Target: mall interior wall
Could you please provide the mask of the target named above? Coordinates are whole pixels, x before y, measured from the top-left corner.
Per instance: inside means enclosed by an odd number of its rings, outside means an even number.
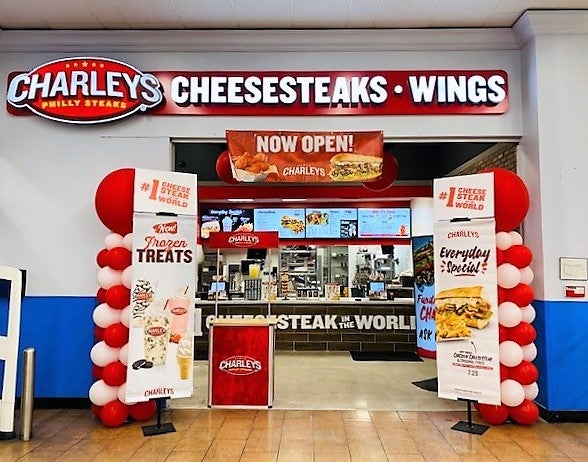
[[[27,296],[23,304],[23,347],[36,347],[38,354],[38,396],[61,397],[85,397],[92,379],[88,352],[93,341],[91,315],[95,303],[97,266],[95,258],[108,232],[97,219],[94,208],[94,197],[97,185],[106,174],[118,168],[129,167],[169,170],[171,165],[170,139],[181,138],[209,141],[223,141],[227,129],[301,130],[383,130],[386,141],[435,140],[517,140],[522,134],[522,118],[520,82],[520,53],[511,29],[459,31],[300,31],[297,36],[276,31],[206,32],[171,31],[167,33],[122,31],[0,31],[0,73],[5,76],[14,71],[28,71],[46,62],[68,56],[98,56],[118,59],[143,71],[166,70],[294,70],[465,69],[502,69],[508,73],[510,108],[505,114],[497,116],[273,117],[208,117],[136,115],[120,121],[94,126],[79,126],[49,121],[36,116],[16,117],[4,110],[0,112],[1,177],[0,186],[0,263],[28,270]]]

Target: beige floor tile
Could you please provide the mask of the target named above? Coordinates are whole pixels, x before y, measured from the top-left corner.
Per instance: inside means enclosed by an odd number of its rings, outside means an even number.
[[[315,452],[314,457],[314,462],[351,462],[351,457],[349,452],[345,453],[341,452],[332,453],[326,452]]]
[[[204,458],[206,454],[206,451],[179,451],[174,449],[168,456],[165,460],[165,462],[201,462]]]
[[[244,453],[238,462],[276,462],[278,456],[278,452],[257,452],[255,453]]]
[[[308,440],[312,441],[313,437],[313,428],[312,419],[296,418],[297,419],[292,418],[290,419],[285,419],[285,421],[282,430],[282,440],[297,439]]]
[[[418,454],[403,453],[397,454],[389,454],[388,452],[387,456],[389,462],[424,462],[425,460],[422,455]]]

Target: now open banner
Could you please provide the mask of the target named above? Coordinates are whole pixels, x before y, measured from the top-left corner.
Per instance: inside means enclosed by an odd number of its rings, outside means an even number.
[[[383,154],[383,132],[302,132],[240,131],[228,130],[226,134],[233,176],[241,182],[295,182],[299,183],[342,182],[352,182],[371,181],[379,178],[382,174]]]

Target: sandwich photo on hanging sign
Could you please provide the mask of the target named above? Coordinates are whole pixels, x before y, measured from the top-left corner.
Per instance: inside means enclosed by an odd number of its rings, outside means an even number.
[[[471,328],[482,329],[487,326],[492,315],[491,305],[487,300],[482,297],[483,286],[472,286],[470,287],[459,287],[441,291],[435,296],[436,318],[436,339],[441,341],[446,340],[457,340],[471,336]]]
[[[234,178],[242,182],[306,182],[310,183],[333,182],[359,182],[376,180],[381,176],[383,160],[383,132],[298,132],[240,131],[228,130],[226,135],[230,156],[231,166]]]

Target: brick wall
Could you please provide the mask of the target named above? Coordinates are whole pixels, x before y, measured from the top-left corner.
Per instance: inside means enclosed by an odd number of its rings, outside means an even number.
[[[501,167],[512,171],[516,173],[517,169],[516,152],[518,146],[514,143],[499,143],[497,144],[446,175],[448,176],[455,176],[460,175],[475,174],[486,168],[495,167]]]

